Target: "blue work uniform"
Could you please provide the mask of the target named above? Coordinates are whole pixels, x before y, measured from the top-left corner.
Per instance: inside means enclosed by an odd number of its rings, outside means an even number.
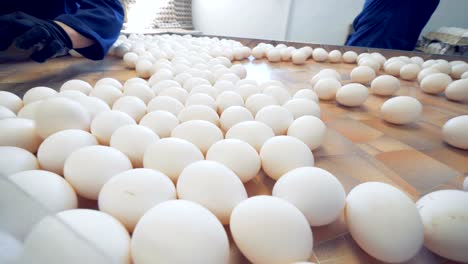
[[[123,8],[119,0],[51,0],[47,1],[29,0],[14,0],[15,1],[0,0],[0,15],[20,11],[42,19],[49,19],[59,21],[69,26],[85,37],[96,41],[92,46],[75,50],[90,59],[98,60],[103,58],[109,49],[118,37],[123,24],[124,14]]]
[[[356,18],[353,23],[354,31],[347,40],[346,45],[354,46],[392,49],[405,50],[412,50],[414,49],[420,34],[439,4],[439,0],[366,0],[362,11]]]

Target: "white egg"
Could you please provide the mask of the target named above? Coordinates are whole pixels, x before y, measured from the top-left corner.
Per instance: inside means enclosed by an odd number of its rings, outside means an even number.
[[[272,128],[275,135],[285,135],[290,124],[294,121],[294,117],[292,113],[284,107],[276,105],[270,105],[272,106],[267,106],[258,111],[255,116],[255,120],[263,123],[267,125]]]
[[[376,75],[375,71],[371,68],[367,66],[358,66],[352,70],[350,74],[351,80],[351,81],[364,84],[371,82],[376,76]]]
[[[245,84],[255,85],[258,86],[258,84],[256,80],[250,79],[243,79],[239,80],[236,84],[237,88],[238,87]]]
[[[176,182],[180,174],[185,167],[194,162],[199,161],[204,159],[203,155],[199,149],[195,145],[188,141],[177,138],[166,138],[158,141],[148,146],[148,147],[144,155],[143,163],[145,168],[148,168],[160,171],[165,174],[174,182]]]
[[[210,95],[202,93],[196,93],[188,96],[188,98],[186,100],[185,105],[186,107],[194,105],[202,105],[207,106],[211,108],[215,111],[217,111],[217,105],[215,100]]]
[[[187,91],[182,88],[178,87],[172,87],[165,89],[159,93],[159,96],[165,96],[173,98],[177,100],[183,104],[185,104],[185,102],[189,94]]]
[[[319,168],[311,167],[302,167],[290,171],[281,177],[275,184],[272,191],[272,195],[276,197],[281,198],[291,203],[299,209],[306,217],[311,226],[321,226],[329,224],[338,219],[343,211],[345,204],[346,193],[340,181],[333,175],[327,171]]]
[[[400,81],[396,77],[389,75],[381,75],[376,78],[372,81],[370,89],[372,93],[383,96],[390,96],[396,93],[400,88]]]
[[[86,94],[83,93],[83,92],[76,90],[66,90],[59,92],[57,95],[57,97],[70,99],[70,100],[74,101],[78,101],[80,99],[86,98]]]
[[[340,63],[342,60],[342,55],[341,51],[337,50],[332,50],[328,55],[328,60],[332,63]]]
[[[118,89],[123,90],[123,86],[121,82],[116,79],[108,77],[104,77],[106,78],[99,79],[95,84],[95,88],[96,87],[100,85],[111,85]]]
[[[247,121],[251,121],[255,120],[252,114],[247,108],[240,106],[232,106],[228,108],[221,114],[220,119],[220,127],[226,132],[232,127],[237,124],[241,122]]]
[[[361,105],[367,100],[368,96],[368,89],[365,85],[355,83],[351,83],[343,86],[338,90],[336,94],[336,101],[342,105],[350,107],[356,107]]]
[[[375,59],[371,56],[368,56],[364,58],[360,60],[359,59],[358,65],[361,66],[365,66],[369,67],[375,71],[376,74],[380,69],[382,65]]]
[[[0,146],[14,146],[22,148],[27,150],[32,153],[36,153],[37,150],[42,140],[38,132],[37,127],[34,121],[29,119],[15,118],[9,118],[7,119],[0,120]]]
[[[280,62],[281,60],[281,55],[280,50],[276,48],[271,48],[273,49],[269,49],[266,53],[266,56],[270,63],[271,62]]]
[[[131,117],[138,123],[141,119],[146,113],[146,104],[139,98],[135,96],[123,96],[116,100],[112,106],[112,110],[120,111],[125,113],[129,115]]]
[[[439,73],[441,72],[434,68],[423,68],[419,73],[417,79],[420,84],[422,80],[427,76],[434,73]]]
[[[356,60],[358,56],[356,52],[352,51],[348,51],[343,54],[343,61],[346,63],[353,64],[351,63],[356,63]]]
[[[304,215],[294,206],[288,202],[278,198],[269,196],[254,196],[242,202],[233,210],[231,218],[230,229],[234,240],[239,249],[250,262],[260,264],[281,264],[307,260],[311,257],[313,248],[313,240],[312,231]]]
[[[455,117],[447,121],[442,128],[442,134],[443,140],[452,146],[462,149],[468,149],[468,133],[465,132],[468,131],[468,115],[460,115],[462,116]]]
[[[434,68],[438,70],[442,73],[449,74],[451,74],[451,68],[450,64],[446,61],[442,61],[444,62],[436,62],[433,66],[432,64],[431,68]]]
[[[131,249],[134,263],[142,264],[159,263],[195,263],[218,264],[225,264],[229,263],[229,256],[230,252],[227,234],[219,220],[209,211],[197,203],[183,200],[175,200],[160,203],[148,211],[141,219],[138,223],[133,234],[131,245]]]
[[[61,212],[54,216],[48,216],[44,218],[34,227],[25,240],[23,255],[21,256],[20,263],[54,264],[67,263],[72,264],[87,263],[105,263],[109,262],[119,264],[131,264],[130,243],[130,236],[124,227],[113,217],[105,213],[94,210],[84,209],[73,209]],[[54,234],[54,239],[50,239],[50,234]]]
[[[193,120],[204,120],[212,123],[217,126],[219,125],[219,117],[215,110],[207,106],[201,105],[192,105],[186,107],[179,112],[178,118],[180,121],[182,123]]]
[[[110,146],[120,151],[126,155],[130,160],[134,168],[139,168],[143,166],[143,160],[144,154],[149,145],[159,140],[159,136],[150,129],[144,126],[140,125],[133,124],[120,127],[112,134],[110,141]]]
[[[178,74],[172,79],[177,82],[181,85],[182,85],[186,82],[185,81],[193,77],[191,74],[185,72]]]
[[[3,106],[7,108],[16,114],[17,114],[19,110],[23,107],[23,102],[20,97],[10,92],[6,91],[0,91],[0,106]]]
[[[307,58],[311,57],[313,52],[313,48],[309,46],[303,46],[305,47],[300,47],[302,48],[298,49],[306,54]],[[295,48],[293,47],[288,47],[291,48]]]
[[[416,80],[418,75],[421,70],[421,68],[418,64],[414,64],[414,63],[412,64],[408,64],[403,66],[400,70],[400,77],[405,80],[411,81]]]
[[[123,95],[131,96],[135,96],[142,100],[145,104],[149,104],[147,103],[156,96],[154,92],[148,85],[144,84],[140,84],[136,83],[137,84],[133,84],[125,86],[124,85],[124,90]]]
[[[33,154],[22,148],[6,146],[0,146],[0,177],[3,176],[5,177],[12,174],[23,171],[34,170],[39,169],[39,165],[37,159]]]
[[[282,61],[290,61],[292,56],[292,52],[296,51],[297,50],[292,50],[288,48],[284,48],[280,50],[281,58]]]
[[[468,79],[462,79],[454,81],[448,85],[445,91],[445,95],[448,99],[456,101],[468,101]]]
[[[310,81],[311,87],[314,87],[318,81],[319,81],[322,79],[334,79],[338,81],[341,81],[341,77],[335,70],[332,70],[328,71],[322,71],[316,74]]]
[[[173,80],[163,80],[151,86],[151,88],[155,93],[156,94],[160,94],[158,93],[168,88],[173,87],[181,87],[181,85],[177,82]]]
[[[127,114],[123,112],[111,110],[112,111],[101,112],[95,117],[91,123],[91,133],[98,139],[99,143],[105,145],[109,145],[110,140],[113,133],[119,128],[126,125],[136,124],[135,120]]]
[[[78,208],[78,201],[76,193],[67,181],[57,174],[43,170],[27,170],[29,171],[24,171],[13,174],[8,177],[13,183],[50,211],[52,213],[57,213],[65,210]]]
[[[243,65],[239,64],[234,64],[236,65],[232,65],[230,69],[232,71],[241,79],[242,79],[246,78],[247,74],[247,71]]]
[[[285,88],[285,86],[281,81],[275,80],[269,80],[264,82],[259,85],[260,90],[263,91],[267,88],[271,86],[279,86]]]
[[[340,89],[342,85],[340,84],[342,83],[337,80],[332,78],[323,77],[325,78],[319,80],[314,86],[314,90],[318,97],[322,100],[332,100],[336,97],[336,92]]]
[[[468,63],[460,63],[460,64],[452,66],[451,77],[455,79],[460,79],[464,73],[468,72]]]
[[[241,96],[243,100],[244,101],[246,101],[252,95],[261,93],[261,91],[259,87],[255,85],[249,84],[243,84],[245,85],[238,86],[235,90],[235,92]]]
[[[237,124],[232,127],[227,131],[226,135],[226,139],[238,139],[246,142],[256,149],[258,153],[266,140],[275,136],[274,132],[270,127],[263,123],[256,121],[245,121]]]
[[[240,86],[239,83],[235,85],[231,82],[223,80],[219,81],[217,81],[213,87],[220,93],[224,92],[225,91],[233,91],[236,89],[236,85]],[[240,83],[243,84],[251,84],[249,83]],[[255,83],[254,85],[256,85]]]
[[[292,122],[287,131],[287,135],[298,139],[305,143],[311,150],[318,148],[322,143],[324,139],[327,129],[324,123],[318,118],[314,116],[307,116],[307,115],[298,118]]]
[[[177,117],[171,113],[167,111],[154,111],[145,115],[141,120],[139,124],[146,127],[150,128],[154,132],[161,138],[165,138],[170,136],[173,129],[178,125],[179,125],[179,121]]]
[[[122,91],[115,87],[111,85],[101,85],[96,87],[90,92],[89,96],[98,98],[105,102],[110,106],[112,106],[115,101],[123,95]]]
[[[377,182],[366,182],[354,187],[349,193],[346,199],[346,220],[350,233],[353,238],[362,249],[372,256],[384,262],[397,263],[408,261],[418,253],[422,246],[424,238],[424,230],[422,222],[417,209],[413,201],[400,190],[388,184]]]
[[[233,208],[242,201],[247,199],[247,193],[242,183],[237,175],[230,169],[224,165],[215,161],[204,160],[192,163],[185,168],[180,175],[177,182],[177,194],[180,199],[192,201],[202,205],[209,210],[219,219],[222,224],[228,224]],[[210,187],[212,185],[217,187],[215,190]]]
[[[127,68],[134,69],[138,60],[139,55],[133,52],[128,52],[123,56],[123,60]]]
[[[382,118],[386,121],[394,124],[401,125],[410,123],[415,122],[419,119],[422,113],[422,104],[416,99],[412,97],[408,96],[399,96],[388,99],[381,106],[380,110]]]
[[[233,84],[237,83],[240,79],[237,74],[231,73],[226,73],[218,77],[216,81],[229,81],[233,83]]]
[[[234,172],[240,179],[243,183],[247,182],[256,177],[261,167],[261,160],[256,150],[246,142],[236,139],[227,139],[216,142],[207,152],[206,159],[209,160],[216,161],[226,166]]]
[[[21,256],[23,249],[23,243],[19,241],[17,237],[14,236],[8,232],[4,231],[0,231],[0,244],[2,245],[2,249],[0,252],[0,262],[3,263],[18,263],[19,257]]]
[[[132,165],[129,159],[121,152],[114,148],[103,146],[87,146],[79,149],[71,153],[66,160],[64,166],[64,174],[65,178],[73,187],[78,194],[86,199],[97,200],[99,192],[104,184],[111,178],[120,172],[132,169]]]
[[[312,90],[308,89],[300,89],[294,94],[293,99],[307,99],[315,102],[318,103],[319,101],[318,95]]]
[[[407,63],[404,62],[400,60],[396,60],[392,61],[387,61],[384,66],[384,70],[387,74],[398,77],[400,74],[402,67],[404,67]]]
[[[296,119],[305,115],[314,115],[312,116],[320,117],[320,108],[318,104],[306,99],[293,99],[288,101],[283,105],[283,106],[293,114],[295,120]]]
[[[314,165],[314,157],[308,146],[297,138],[289,136],[277,136],[269,139],[264,143],[260,151],[260,157],[262,161],[262,167],[266,174],[275,180],[277,180],[286,173],[296,168]]]
[[[307,54],[305,52],[298,50],[292,52],[292,56],[291,57],[293,64],[300,65],[305,64],[307,60]]]
[[[468,247],[468,238],[466,235],[468,232],[468,226],[465,221],[468,217],[468,193],[457,190],[442,190],[427,194],[417,201],[417,205],[424,227],[424,245],[430,250],[436,254],[454,261],[468,262],[468,253],[466,250]]]
[[[180,124],[174,128],[171,134],[172,137],[181,138],[189,141],[195,145],[205,154],[210,147],[216,142],[223,139],[223,134],[221,130],[217,126],[210,122],[203,120],[191,120]]]
[[[55,173],[63,176],[63,170],[65,161],[71,153],[83,147],[97,145],[98,143],[95,137],[91,134],[85,131],[74,129],[60,131],[51,135],[44,140],[39,147],[37,153],[37,157],[41,168]]]
[[[155,69],[152,65],[152,67],[150,70],[151,77],[149,78],[148,83],[149,86],[152,86],[159,83],[160,82],[169,80],[174,82],[176,82],[172,80],[174,76],[174,72],[169,68],[165,68]]]
[[[36,112],[38,107],[42,102],[42,100],[38,101],[36,101],[24,106],[18,113],[17,117],[20,118],[26,119],[35,120],[36,116]],[[89,97],[85,97],[83,98],[87,98]]]
[[[438,94],[444,92],[447,86],[452,82],[452,78],[447,74],[443,73],[434,73],[427,76],[421,81],[420,86],[422,91],[431,94]]]
[[[420,66],[421,68],[423,63],[424,63],[424,59],[418,56],[415,56],[410,58],[412,62]]]
[[[111,109],[107,103],[100,99],[96,97],[86,96],[88,97],[78,98],[76,101],[84,107],[87,111],[92,119],[99,113],[106,111],[110,111]]]
[[[263,93],[267,95],[269,95],[276,99],[277,103],[282,104],[286,103],[287,101],[291,99],[291,96],[288,90],[285,88],[281,86],[277,86],[271,85],[273,86],[269,86],[264,89],[263,88]]]
[[[218,94],[218,90],[212,86],[211,85],[201,84],[202,85],[198,85],[192,88],[191,93],[190,91],[189,95],[200,94],[204,94],[209,96],[213,98],[211,99],[215,99],[216,98]]]
[[[110,214],[117,219],[126,227],[129,232],[133,232],[136,225],[143,215],[154,206],[164,201],[176,199],[176,190],[174,185],[170,179],[165,175],[158,171],[150,169],[133,169],[117,174],[105,184],[99,194],[98,202],[100,211]]]
[[[329,54],[328,53],[325,49],[321,48],[316,48],[315,50],[314,48],[312,55],[314,60],[318,62],[325,62],[328,58]]]
[[[249,109],[252,114],[252,115],[256,115],[256,113],[262,109],[267,106],[276,105],[278,104],[276,100],[273,96],[265,94],[254,94],[247,99],[245,103],[246,108]]]
[[[93,88],[88,82],[82,80],[72,79],[74,80],[70,80],[62,84],[62,85],[60,88],[60,92],[72,90],[73,91],[77,91],[81,92],[86,95],[87,95],[91,92]]]
[[[10,109],[3,106],[0,106],[0,120],[11,118],[15,118],[17,117],[15,113],[10,110]],[[21,111],[21,110],[17,113],[19,114]],[[22,110],[24,108],[23,106]]]
[[[176,116],[177,116],[184,107],[184,106],[181,102],[176,99],[172,97],[166,96],[157,96],[150,101],[147,106],[147,112],[149,113],[155,111],[167,111],[171,113]]]
[[[265,55],[265,50],[263,48],[256,46],[258,47],[253,48],[252,51],[252,56],[256,59],[262,59]]]
[[[135,70],[137,74],[138,77],[145,78],[145,79],[150,77],[151,75],[151,69],[153,65],[153,64],[150,60],[142,58],[141,58],[139,59],[138,59],[135,65]]]
[[[24,105],[27,105],[34,102],[57,96],[57,91],[51,88],[42,86],[38,86],[40,87],[35,87],[30,89],[25,93],[23,97],[23,101]]]

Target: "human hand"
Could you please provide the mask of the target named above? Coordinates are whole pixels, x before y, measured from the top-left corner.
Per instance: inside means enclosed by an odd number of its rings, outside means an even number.
[[[62,55],[72,48],[72,43],[69,36],[59,25],[52,21],[40,19],[22,12],[16,12],[0,16],[0,51],[6,50],[14,42],[16,47],[20,49],[33,51],[30,58],[38,62],[43,62],[48,59],[57,55]]]

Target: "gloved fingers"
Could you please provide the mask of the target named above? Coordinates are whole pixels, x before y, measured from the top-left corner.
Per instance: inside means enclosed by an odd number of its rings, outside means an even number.
[[[0,51],[3,51],[9,48],[15,38],[19,35],[17,31],[14,28],[10,27],[1,27],[0,30]]]
[[[42,46],[47,45],[47,43],[51,41],[51,36],[50,34],[44,27],[40,26],[35,26],[16,39],[16,46],[21,49],[27,50],[37,45]]]
[[[34,26],[37,19],[33,17],[22,12],[16,12],[0,16],[0,51],[6,50],[11,45],[15,38],[16,38]]]
[[[53,57],[58,53],[63,51],[67,47],[64,47],[60,41],[56,40],[53,40],[49,43],[45,45],[42,49],[35,52],[31,55],[31,59],[37,62],[41,62],[41,63],[52,57]]]

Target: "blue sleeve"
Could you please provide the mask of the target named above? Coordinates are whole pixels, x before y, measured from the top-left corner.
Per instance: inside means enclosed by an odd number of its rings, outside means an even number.
[[[348,38],[346,45],[379,48],[407,50],[413,50],[420,34],[426,24],[439,4],[439,0],[366,0],[363,10],[355,19],[353,25],[355,31]]]
[[[98,60],[103,59],[107,52],[118,37],[123,24],[124,14],[123,8],[119,0],[84,0],[79,3],[78,8],[76,12],[59,15],[55,20],[59,21],[69,26],[84,36],[95,41],[95,44],[89,47],[75,50],[89,59]]]

